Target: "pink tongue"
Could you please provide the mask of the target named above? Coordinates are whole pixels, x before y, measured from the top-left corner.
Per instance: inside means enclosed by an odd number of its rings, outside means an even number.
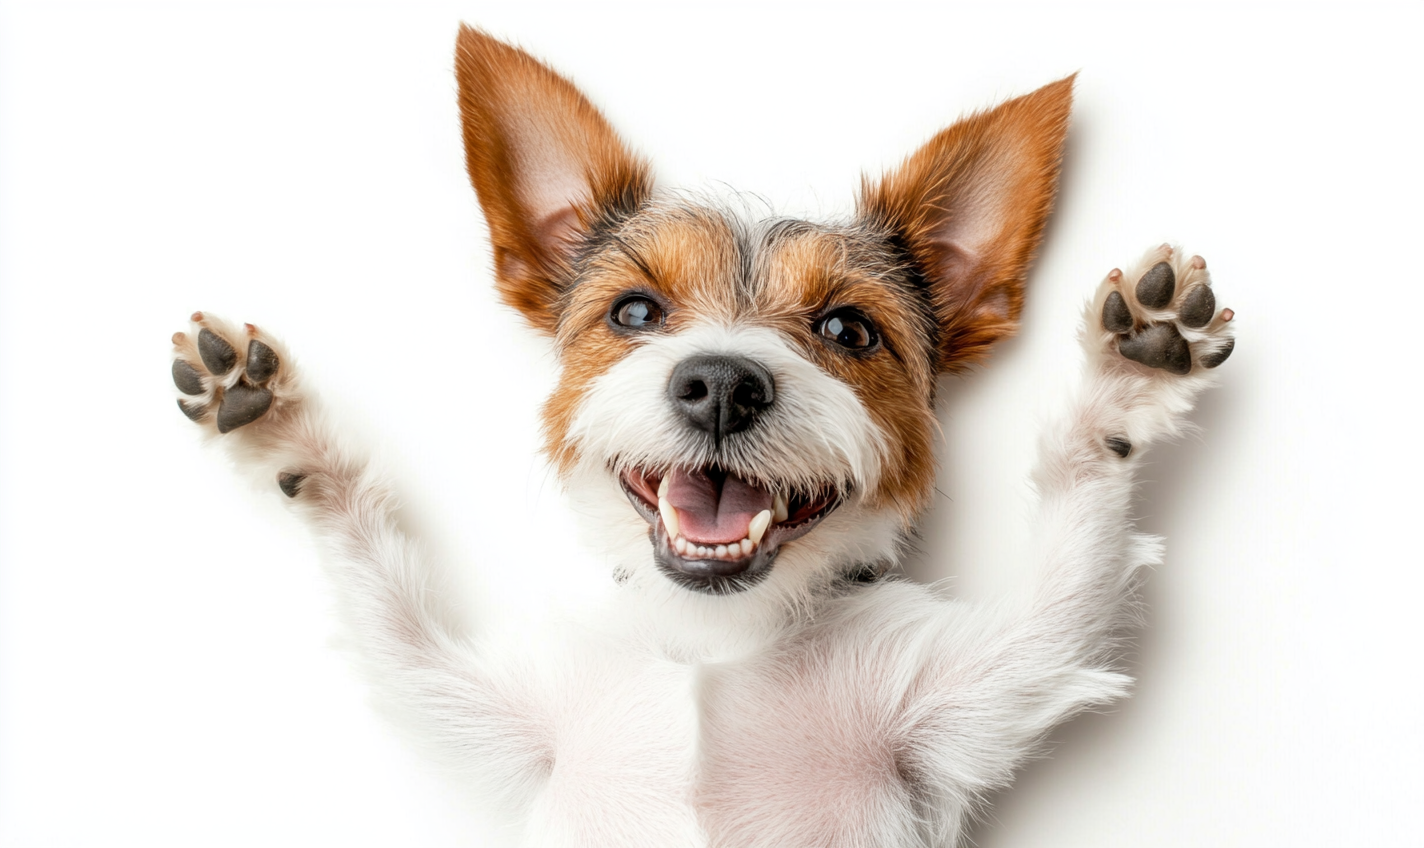
[[[733,474],[710,476],[703,470],[693,471],[676,470],[671,472],[667,500],[679,512],[680,534],[690,541],[706,544],[724,544],[739,541],[747,536],[751,520],[760,512],[771,508],[773,497],[772,492],[756,487]]]

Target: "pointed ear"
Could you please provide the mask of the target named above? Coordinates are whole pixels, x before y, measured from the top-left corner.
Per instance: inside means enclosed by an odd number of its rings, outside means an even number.
[[[528,54],[462,24],[457,41],[456,65],[467,167],[490,229],[498,289],[505,302],[522,312],[535,327],[551,333],[557,329],[559,297],[572,280],[571,261],[595,227],[631,213],[650,195],[651,180],[647,163],[629,152],[605,119],[571,83]]]
[[[986,112],[971,116],[942,131],[876,185],[864,180],[859,206],[861,220],[884,231],[908,251],[930,293],[939,328],[939,368],[955,371],[983,357],[994,342],[1012,334],[1018,326],[1025,272],[1040,238],[1054,196],[1071,104],[1073,77],[1069,77]]]

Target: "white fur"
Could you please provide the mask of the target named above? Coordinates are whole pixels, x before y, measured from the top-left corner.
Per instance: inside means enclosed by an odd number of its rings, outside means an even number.
[[[672,365],[690,353],[734,350],[767,364],[787,402],[756,451],[757,471],[789,480],[803,474],[874,487],[883,464],[882,439],[850,390],[810,365],[768,329],[706,325],[644,345],[608,373],[589,394],[572,429],[583,456],[568,482],[592,541],[628,574],[620,589],[550,642],[531,646],[518,634],[468,638],[414,544],[396,527],[386,486],[346,449],[297,382],[290,358],[284,358],[281,401],[266,418],[223,437],[243,463],[266,474],[295,469],[307,476],[293,505],[322,543],[344,621],[374,689],[401,727],[495,807],[521,824],[524,845],[575,846],[955,846],[987,791],[1003,786],[1053,726],[1085,708],[1123,696],[1130,682],[1114,665],[1114,647],[1131,615],[1135,574],[1161,557],[1160,541],[1134,533],[1129,511],[1134,470],[1145,447],[1181,431],[1196,394],[1211,382],[1211,371],[1176,378],[1125,362],[1096,319],[1111,279],[1089,307],[1085,382],[1069,413],[1045,436],[1036,480],[1040,501],[1037,581],[1029,593],[982,607],[951,600],[926,587],[893,580],[866,586],[836,584],[832,565],[860,559],[894,559],[897,523],[852,501],[784,550],[767,580],[740,594],[711,596],[688,592],[649,568],[647,529],[619,488],[609,464],[670,462],[683,447],[659,400]],[[1221,346],[1229,333],[1217,324],[1190,337],[1197,354]],[[1134,446],[1125,460],[1106,448],[1104,439],[1124,435]],[[1179,278],[1206,278],[1178,260]],[[1126,276],[1133,281],[1157,254],[1150,254]]]
[[[585,397],[569,435],[588,454],[618,459],[620,466],[666,467],[674,464],[701,465],[712,461],[704,440],[691,440],[688,429],[676,418],[661,389],[682,360],[701,353],[743,356],[759,363],[771,373],[776,385],[775,405],[722,461],[740,474],[810,487],[827,481],[865,491],[878,485],[886,442],[852,389],[795,353],[775,332],[765,328],[703,324],[675,334],[652,338],[601,376]]]

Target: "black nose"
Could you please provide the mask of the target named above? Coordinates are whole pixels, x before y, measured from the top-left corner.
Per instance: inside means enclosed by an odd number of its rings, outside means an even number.
[[[692,425],[711,434],[716,442],[726,436],[749,428],[759,414],[771,407],[774,401],[774,382],[770,373],[757,363],[742,357],[702,355],[688,358],[675,367],[668,386],[668,396],[673,406]]]

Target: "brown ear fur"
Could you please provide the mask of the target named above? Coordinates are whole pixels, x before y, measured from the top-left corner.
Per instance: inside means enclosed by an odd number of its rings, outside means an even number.
[[[859,209],[864,221],[887,230],[909,250],[928,287],[939,327],[939,369],[955,371],[982,358],[993,343],[1014,333],[1021,310],[1025,272],[1040,239],[1054,197],[1071,104],[1073,75],[990,110],[971,116],[940,132],[876,185],[863,180]]]
[[[571,277],[570,261],[580,242],[602,219],[630,213],[649,196],[652,182],[646,162],[630,153],[600,112],[568,81],[528,54],[462,24],[456,45],[456,69],[468,172],[490,228],[498,290],[506,303],[521,311],[535,327],[553,334],[557,327],[559,298]]]

